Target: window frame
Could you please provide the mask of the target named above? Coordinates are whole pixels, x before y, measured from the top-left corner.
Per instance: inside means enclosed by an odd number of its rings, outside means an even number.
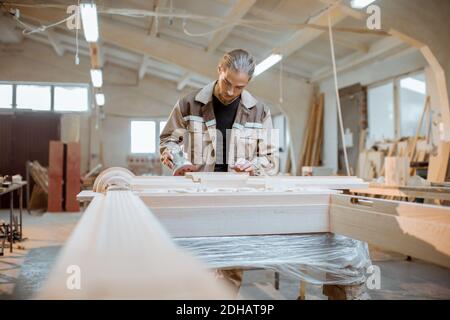
[[[160,122],[162,121],[166,121],[169,119],[166,117],[161,117],[149,118],[145,117],[139,118],[134,117],[129,119],[129,153],[130,155],[141,156],[155,155],[159,155],[160,151],[160,145],[159,141],[160,133]],[[153,153],[133,153],[131,149],[132,144],[131,127],[131,123],[134,121],[151,121],[155,122],[155,152]]]
[[[427,76],[425,68],[420,68],[420,69],[405,73],[392,77],[375,82],[367,86],[367,97],[369,90],[391,82],[393,83],[393,98],[394,120],[394,139],[398,140],[402,138],[401,133],[401,118],[400,95],[400,81],[405,78],[420,74],[425,74],[426,91],[426,95],[429,95],[428,89]],[[366,106],[369,108],[369,105]],[[370,127],[367,128],[370,130]]]
[[[12,108],[0,108],[0,114],[9,114],[19,112],[23,113],[24,112],[45,113],[51,112],[61,114],[90,114],[92,110],[92,88],[89,84],[85,83],[72,83],[68,82],[66,83],[44,82],[17,81],[16,81],[0,81],[0,84],[5,85],[12,85],[13,90],[12,95]],[[17,108],[17,85],[50,86],[50,110],[43,110],[23,109]],[[87,96],[88,101],[87,102],[88,109],[85,111],[55,111],[55,87],[82,87],[86,88],[88,93]]]

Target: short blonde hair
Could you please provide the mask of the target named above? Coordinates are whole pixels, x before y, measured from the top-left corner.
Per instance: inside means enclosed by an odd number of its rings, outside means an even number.
[[[254,58],[251,54],[246,51],[242,49],[236,49],[226,53],[222,58],[218,66],[225,68],[230,68],[235,71],[244,73],[248,74],[250,78],[253,76],[256,64]]]

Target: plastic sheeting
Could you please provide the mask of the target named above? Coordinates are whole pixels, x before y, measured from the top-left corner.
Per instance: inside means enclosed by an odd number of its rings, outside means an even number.
[[[206,237],[188,238],[180,238],[174,239],[176,244],[187,250],[211,268],[230,269],[236,268],[249,269],[261,268],[276,271],[285,276],[319,285],[324,284],[351,285],[365,283],[367,269],[371,264],[367,244],[347,237],[333,234],[303,234],[301,235],[275,235],[253,236]]]

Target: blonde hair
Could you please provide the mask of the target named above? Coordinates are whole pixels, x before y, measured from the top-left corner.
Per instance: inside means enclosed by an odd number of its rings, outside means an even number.
[[[235,49],[225,54],[220,61],[219,66],[226,68],[230,68],[235,71],[240,72],[246,73],[251,78],[254,72],[256,63],[255,64],[254,58],[251,54],[246,51],[242,49]]]

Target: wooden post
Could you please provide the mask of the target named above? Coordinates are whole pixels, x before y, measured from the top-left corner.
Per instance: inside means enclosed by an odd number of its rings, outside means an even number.
[[[65,210],[71,212],[79,212],[79,205],[76,199],[77,194],[80,192],[80,162],[81,158],[80,153],[80,144],[76,142],[72,142],[66,144],[66,170],[65,179],[66,183],[65,192]]]
[[[62,142],[58,141],[50,141],[49,158],[49,166],[48,175],[49,179],[48,184],[48,212],[61,212],[63,209],[62,205],[63,189],[63,172],[64,150],[64,146]]]

